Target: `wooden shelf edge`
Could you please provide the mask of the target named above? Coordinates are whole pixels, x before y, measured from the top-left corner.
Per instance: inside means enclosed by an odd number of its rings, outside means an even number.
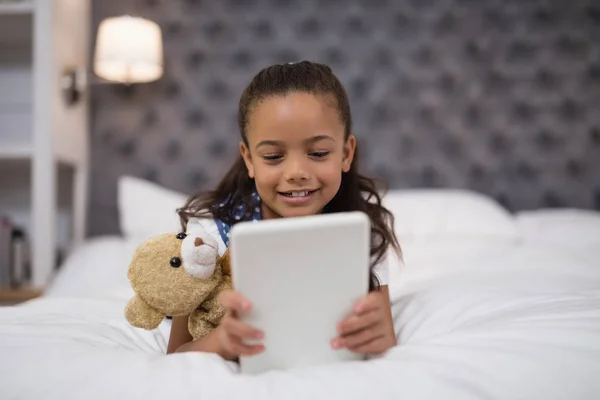
[[[43,294],[43,290],[39,288],[28,287],[22,288],[8,288],[0,287],[0,302],[23,301],[31,300],[40,296]]]

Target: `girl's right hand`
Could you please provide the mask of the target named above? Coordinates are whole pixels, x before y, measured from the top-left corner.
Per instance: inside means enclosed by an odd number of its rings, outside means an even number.
[[[251,326],[240,321],[237,317],[240,313],[246,312],[250,310],[252,306],[250,302],[243,297],[237,291],[227,290],[220,293],[219,297],[219,301],[226,311],[217,329],[219,343],[223,353],[229,359],[237,358],[241,355],[248,356],[256,355],[264,351],[264,346],[259,344],[246,344],[245,341],[255,342],[264,338],[264,333]]]

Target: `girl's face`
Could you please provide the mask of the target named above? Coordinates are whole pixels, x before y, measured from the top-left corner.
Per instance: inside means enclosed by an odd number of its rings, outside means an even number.
[[[333,199],[340,188],[342,173],[349,171],[354,154],[357,139],[352,135],[344,141],[344,126],[340,119],[333,97],[296,92],[285,95],[269,97],[254,106],[249,113],[247,128],[248,146],[241,142],[241,152],[249,172],[249,176],[254,179],[258,193],[262,201],[263,219],[316,215]]]

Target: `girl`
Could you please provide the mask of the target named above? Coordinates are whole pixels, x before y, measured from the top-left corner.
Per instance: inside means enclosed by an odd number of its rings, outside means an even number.
[[[370,293],[355,304],[353,315],[343,321],[336,321],[338,336],[332,339],[331,346],[336,349],[345,348],[363,354],[379,354],[396,345],[387,286],[388,272],[386,254],[391,247],[399,253],[399,246],[393,231],[393,215],[382,206],[373,180],[359,174],[357,167],[357,141],[351,130],[351,116],[347,94],[338,79],[327,66],[306,61],[296,63],[270,66],[259,72],[244,91],[239,104],[238,122],[241,135],[240,156],[214,191],[191,198],[179,212],[184,225],[192,217],[206,218],[206,226],[220,242],[221,254],[228,245],[229,228],[238,221],[302,216],[345,211],[363,211],[370,217],[372,225],[371,255],[372,259]],[[241,355],[255,355],[264,350],[262,345],[244,345],[244,339],[262,339],[264,333],[236,319],[236,313],[250,309],[252,305],[237,292],[228,290],[220,295],[220,302],[228,310],[220,323],[210,334],[198,341],[193,341],[187,329],[187,317],[177,317],[173,320],[167,352],[201,351],[217,353],[227,360],[234,360]]]

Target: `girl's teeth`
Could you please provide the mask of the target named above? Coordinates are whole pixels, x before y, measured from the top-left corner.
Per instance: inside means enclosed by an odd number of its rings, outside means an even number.
[[[306,196],[310,193],[307,191],[303,191],[305,192],[296,192],[284,193],[288,196],[293,197],[301,197]]]

